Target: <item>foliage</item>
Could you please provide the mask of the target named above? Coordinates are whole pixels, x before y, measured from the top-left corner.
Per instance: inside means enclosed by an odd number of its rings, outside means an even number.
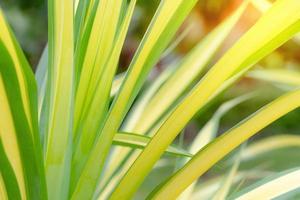
[[[267,2],[254,1],[256,7],[264,5],[262,18],[247,32],[210,68],[208,67],[223,43],[252,1],[244,1],[241,6],[194,47],[182,60],[170,63],[166,70],[151,84],[147,84],[147,78],[152,69],[167,52],[172,39],[198,0],[162,0],[126,72],[120,75],[116,74],[120,55],[126,38],[136,5],[136,0],[124,1],[96,0],[48,0],[48,43],[41,58],[35,76],[2,11],[0,11],[0,129],[1,137],[0,144],[1,164],[0,199],[133,199],[148,175],[155,170],[155,165],[163,155],[175,158],[177,165],[176,171],[154,189],[147,198],[152,199],[188,199],[197,194],[199,188],[196,183],[197,179],[244,142],[270,124],[300,106],[299,74],[285,71],[267,70],[253,70],[246,76],[270,82],[285,89],[285,93],[218,137],[217,131],[221,118],[235,106],[244,102],[250,98],[255,98],[255,94],[245,94],[223,104],[199,133],[189,150],[171,144],[197,113],[207,107],[221,94],[235,83],[259,61],[292,38],[300,31],[300,0],[278,0],[272,5]],[[292,143],[289,136],[282,140],[275,138],[242,148],[230,163],[229,175],[219,177],[219,186],[215,195],[210,194],[214,199],[231,198],[245,199],[262,195],[268,200],[298,188],[299,169],[289,170],[274,178],[237,192],[232,192],[231,187],[244,172],[243,178],[249,176],[250,171],[240,172],[238,167],[253,157],[253,152],[265,152],[290,146],[299,147],[299,137]],[[285,187],[279,190],[269,189],[275,187],[280,188],[283,183]]]

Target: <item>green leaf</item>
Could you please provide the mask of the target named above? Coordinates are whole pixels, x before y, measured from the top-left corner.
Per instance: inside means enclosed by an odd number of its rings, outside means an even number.
[[[35,76],[37,84],[38,90],[38,101],[39,107],[38,112],[39,110],[39,117],[42,109],[41,106],[44,100],[46,91],[47,76],[48,66],[48,46],[46,46],[43,52],[39,62],[37,66]]]
[[[253,94],[245,94],[247,95],[240,96],[226,102],[222,104],[214,114],[213,116],[205,125],[197,135],[192,144],[189,150],[194,153],[198,152],[198,151],[204,147],[216,137],[219,127],[219,125],[221,118],[233,108],[239,104],[253,97]]]
[[[117,145],[126,146],[130,147],[135,148],[143,149],[148,144],[151,139],[151,137],[145,136],[145,135],[129,133],[121,132],[123,133],[117,133],[114,138],[113,143]],[[192,154],[189,153],[185,150],[179,148],[177,147],[171,146],[166,150],[166,154],[167,153],[174,155],[188,157],[192,157]]]
[[[190,34],[193,28],[193,26],[194,25],[190,24],[177,36],[176,37],[162,54],[160,59],[162,60],[167,57],[168,57],[168,55],[172,53],[177,46],[178,48],[178,46],[188,35],[189,34]]]
[[[278,0],[273,6],[233,47],[217,62],[198,84],[176,108],[159,129],[148,145],[143,151],[123,178],[112,195],[112,199],[117,199],[121,197],[131,197],[140,185],[158,159],[178,134],[197,112],[199,110],[206,105],[211,96],[215,93],[222,83],[235,74],[245,68],[252,66],[262,58],[296,34],[300,29],[300,2],[296,0]],[[121,190],[125,186],[130,188],[130,190]],[[272,23],[275,16],[277,23]],[[172,192],[175,196],[179,194]],[[294,99],[289,100],[294,102]]]
[[[229,193],[230,189],[231,188],[233,183],[234,183],[234,179],[237,174],[240,163],[241,162],[240,155],[243,150],[241,148],[240,152],[238,152],[236,156],[235,161],[232,166],[227,176],[222,181],[222,182],[221,186],[213,196],[212,200],[221,200],[226,199]]]
[[[290,147],[296,146],[294,147],[300,147],[300,136],[296,135],[281,134],[283,135],[278,135],[266,138],[258,141],[251,144],[246,148],[244,150],[241,155],[241,159],[244,160],[248,160],[256,157],[259,155],[278,149]]]
[[[151,23],[133,59],[121,88],[113,103],[100,134],[90,154],[76,188],[74,195],[79,198],[88,196],[93,193],[97,184],[97,179],[100,175],[106,158],[113,140],[114,134],[116,133],[124,118],[146,78],[151,68],[158,60],[161,54],[189,12],[195,4],[197,0],[185,1],[181,0],[177,1],[170,0],[166,0],[161,2],[160,6]]]
[[[46,95],[47,101],[46,115],[47,123],[45,129],[47,138],[45,143],[46,147],[45,158],[45,166],[47,180],[48,194],[48,199],[67,199],[69,194],[69,180],[71,169],[71,158],[72,154],[71,150],[72,144],[72,134],[74,87],[74,82],[73,53],[74,49],[73,30],[73,0],[67,0],[63,1],[57,0],[48,0],[49,30],[48,58],[49,60],[48,66],[47,91]]]
[[[141,92],[140,96],[137,100],[137,101],[126,116],[126,118],[124,124],[121,129],[123,130],[130,131],[134,130],[134,128],[139,121],[144,112],[145,109],[147,105],[151,100],[155,94],[159,89],[165,82],[174,72],[176,69],[173,63],[170,67],[169,65],[168,68],[161,73],[154,81],[151,85]],[[141,132],[141,134],[146,134],[146,132]]]
[[[74,2],[74,7],[75,7],[74,11],[75,15],[74,24],[74,37],[76,40],[75,47],[80,40],[81,42],[82,36],[86,26],[88,13],[88,9],[93,6],[92,1],[90,0],[76,0],[76,2]]]
[[[6,154],[2,143],[2,138],[0,138],[0,164],[1,168],[0,181],[0,188],[1,186],[0,193],[0,198],[3,199],[12,199],[21,200],[21,196],[20,191],[18,184],[18,181],[15,175],[14,171]]]
[[[197,185],[191,197],[190,198],[191,200],[206,199],[210,199],[222,185],[222,180],[226,179],[226,175],[221,175],[207,179],[204,180],[206,181],[200,181]],[[234,177],[233,184],[237,184],[241,182],[246,179],[249,180],[255,180],[260,179],[264,177],[269,176],[273,174],[272,172],[254,169],[252,170],[242,171],[238,171],[236,175]]]
[[[115,180],[120,179],[122,176],[128,169],[131,163],[136,157],[138,152],[134,152],[127,148],[115,147],[110,156],[110,160],[108,162],[110,167],[105,170],[105,173],[98,187],[114,188],[108,184],[112,184],[116,185],[117,181],[111,181],[112,179]],[[169,67],[146,89],[141,93],[138,99],[136,104],[127,115],[126,119],[121,128],[121,130],[127,132],[132,129],[142,113],[144,108],[158,89],[163,83],[174,71],[174,67]],[[141,132],[137,134],[142,134]]]
[[[38,130],[37,101],[37,91],[34,76],[28,63],[10,28],[4,18],[2,11],[0,9],[0,53],[1,57],[0,62],[0,127],[2,156],[0,157],[1,163],[1,182],[4,181],[7,187],[14,182],[14,175],[19,188],[21,199],[46,199],[46,188],[40,140]],[[14,198],[18,199],[18,192],[13,192],[11,188],[7,188],[7,195],[14,195]],[[15,187],[15,191],[19,190]],[[11,166],[10,171],[8,166]]]
[[[275,100],[245,120],[210,143],[196,154],[186,165],[177,172],[163,185],[153,193],[153,199],[159,199],[168,196],[170,199],[170,191],[172,191],[172,197],[175,197],[179,194],[194,181],[203,174],[211,167],[238,146],[262,129],[282,116],[295,109],[300,107],[300,103],[298,99],[300,98],[300,90],[296,90],[285,95]]]
[[[285,69],[256,69],[247,73],[247,77],[269,82],[279,86],[279,87],[283,87],[291,89],[295,88],[300,86],[300,72],[296,71],[289,70]]]
[[[168,106],[164,106],[160,105],[165,101],[157,101],[157,105],[152,106],[153,109],[149,109],[149,103],[153,102],[154,98],[158,99],[157,94],[163,99],[168,95],[167,101],[170,103],[169,106],[175,103],[180,94],[182,96],[183,91],[186,90],[193,80],[204,68],[204,67],[221,44],[237,21],[245,8],[245,4],[230,17],[225,22],[221,24],[192,50],[189,54],[188,58],[186,58],[178,65],[176,61],[170,64],[166,70],[140,95],[137,101],[131,109],[129,114],[126,115],[126,120],[121,129],[129,132],[138,127],[144,127],[140,130],[145,134],[149,132],[147,130],[155,124],[145,120],[144,126],[138,126],[143,123],[144,116],[157,110],[161,113],[169,109]],[[111,167],[105,171],[105,175],[101,182],[107,177],[114,176],[120,176],[117,174],[124,174],[127,169],[123,166],[130,166],[129,160],[134,159],[133,155],[137,155],[136,153],[132,154],[128,157],[130,151],[127,149],[115,148],[111,156],[112,165],[118,168]],[[175,98],[172,98],[169,91],[162,92],[160,91],[169,87],[170,90],[174,90],[173,97],[175,94]],[[158,115],[153,115],[153,122],[155,122],[161,117]],[[173,48],[174,44],[165,51],[170,51],[169,48]],[[145,112],[146,108],[152,111],[150,112]],[[181,82],[180,86],[177,85]],[[122,170],[119,170],[121,166]],[[182,35],[179,39],[183,37]]]
[[[86,133],[80,133],[80,130],[85,129],[81,127],[81,121],[85,120],[84,116],[86,113],[90,114],[89,106],[93,100],[94,94],[102,77],[105,77],[104,73],[104,69],[114,72],[116,67],[117,66],[106,66],[111,56],[112,51],[118,51],[119,49],[114,47],[115,40],[118,40],[118,24],[121,17],[123,3],[123,1],[113,1],[103,0],[95,4],[95,18],[89,17],[89,25],[86,29],[82,40],[76,50],[76,96],[74,120],[74,140],[77,140],[80,135],[84,135]],[[99,104],[98,113],[105,113],[107,110],[105,99],[102,104]],[[97,121],[101,121],[102,115],[99,116]],[[119,41],[121,46],[122,48],[122,41]],[[114,53],[116,54],[118,58],[118,54]]]
[[[111,99],[113,99],[119,90],[123,82],[125,75],[123,72],[122,74],[118,74],[117,77],[116,75],[112,84],[110,96]]]
[[[47,138],[47,122],[48,124],[47,112],[48,106],[47,108],[49,98],[46,97],[47,92],[46,91],[47,87],[48,69],[48,46],[46,46],[41,57],[36,70],[35,76],[37,84],[38,90],[38,108],[39,128],[41,141],[43,148],[44,153],[45,151],[46,146],[47,142],[46,140]]]
[[[251,0],[251,2],[255,7],[256,8],[262,13],[264,13],[269,9],[271,8],[272,4],[270,1],[271,0]],[[298,44],[300,44],[300,34],[298,34],[292,39]]]
[[[252,185],[237,194],[234,195],[229,197],[228,199],[246,200],[250,200],[254,199],[258,197],[262,199],[273,199],[279,196],[289,192],[295,189],[300,188],[300,168],[295,168],[297,169],[291,169],[275,175]]]
[[[94,144],[95,139],[103,122],[104,118],[108,112],[108,108],[110,101],[110,95],[112,84],[119,58],[125,38],[126,34],[128,30],[135,6],[136,1],[132,0],[126,9],[126,13],[120,26],[119,31],[120,31],[117,35],[115,40],[115,44],[112,48],[111,54],[108,58],[104,69],[96,85],[98,85],[93,92],[89,94],[92,98],[91,99],[90,105],[86,106],[85,115],[82,116],[84,120],[80,127],[81,132],[79,132],[78,140],[76,140],[75,152],[73,158],[73,168],[71,193],[75,188],[76,184],[86,160]]]
[[[195,80],[203,71],[224,41],[228,35],[243,13],[247,5],[247,1],[234,13],[226,20],[218,26],[194,47],[184,58],[179,65],[176,70],[155,93],[147,104],[143,110],[143,112],[135,126],[131,131],[136,132],[143,133],[149,131],[150,128],[164,114],[173,106],[174,108],[174,102],[178,101],[179,97],[183,95],[186,90],[190,87]]]
[[[194,154],[195,154],[200,150],[203,148],[216,137],[219,129],[219,126],[221,118],[226,114],[233,108],[239,104],[253,97],[254,95],[250,93],[239,97],[237,97],[222,104],[207,123],[205,124],[194,139],[188,151]],[[180,195],[180,199],[190,199],[193,191],[194,191],[196,185],[196,181]],[[185,164],[187,161],[189,160],[185,160]]]

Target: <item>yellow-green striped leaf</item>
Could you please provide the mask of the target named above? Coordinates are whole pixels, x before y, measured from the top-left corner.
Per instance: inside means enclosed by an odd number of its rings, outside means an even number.
[[[194,47],[178,66],[175,72],[174,72],[151,98],[151,100],[144,109],[143,112],[135,126],[131,131],[143,133],[149,131],[149,128],[164,114],[170,109],[179,98],[189,87],[201,73],[205,68],[210,61],[241,16],[248,4],[246,0],[240,8],[221,24],[218,26]]]
[[[45,166],[47,182],[48,194],[48,199],[67,199],[69,194],[69,180],[71,169],[71,158],[72,154],[71,150],[72,144],[72,134],[74,87],[74,75],[73,54],[74,50],[73,29],[73,0],[66,0],[62,1],[58,0],[50,0],[48,3],[49,28],[48,55],[49,60],[47,74],[47,92],[46,96],[47,100],[46,117],[47,121],[46,125],[45,141]]]
[[[181,0],[177,1],[170,0],[162,1],[137,51],[129,68],[122,86],[113,103],[100,134],[85,166],[76,188],[74,194],[80,198],[89,194],[93,193],[97,183],[97,178],[100,174],[102,170],[104,162],[108,154],[114,136],[122,122],[127,112],[134,100],[137,94],[145,80],[150,70],[158,60],[161,54],[189,12],[195,4],[196,0],[185,1]],[[88,177],[96,177],[93,179]]]
[[[262,58],[296,34],[300,29],[300,2],[296,0],[277,0],[269,11],[265,13],[263,17],[224,55],[189,94],[177,107],[162,125],[146,148],[143,151],[123,178],[112,195],[112,199],[116,199],[122,197],[130,197],[138,188],[155,163],[160,157],[166,148],[173,141],[177,135],[195,114],[198,110],[202,108],[222,84],[226,80],[243,69],[253,65]],[[131,190],[121,190],[126,185]],[[272,22],[276,17],[277,23]],[[173,192],[174,196],[179,195]],[[293,103],[294,99],[289,99]]]
[[[146,146],[151,139],[151,137],[139,134],[136,134],[123,132],[121,133],[117,133],[114,138],[113,143],[114,144],[118,145],[125,146],[142,149]],[[188,157],[192,157],[192,154],[191,154],[187,151],[180,148],[174,146],[170,146],[165,152],[174,155]]]
[[[7,195],[13,199],[18,199],[19,195],[23,199],[42,199],[46,198],[46,187],[40,141],[38,130],[37,101],[37,90],[34,76],[28,63],[10,28],[6,22],[1,9],[0,12],[0,53],[1,57],[0,62],[0,110],[1,158],[1,188],[5,185]],[[11,184],[15,185],[15,188],[10,188]]]
[[[73,166],[72,173],[72,182],[71,193],[76,185],[76,184],[89,153],[93,146],[99,130],[108,111],[108,107],[110,102],[110,95],[113,79],[117,66],[119,58],[128,28],[132,17],[136,2],[135,0],[132,0],[128,5],[126,9],[126,13],[120,25],[119,32],[116,37],[115,44],[111,47],[112,49],[101,75],[97,81],[96,86],[97,86],[91,94],[88,94],[92,97],[89,106],[85,106],[87,107],[83,116],[83,122],[80,126],[80,130],[83,130],[77,134],[79,134],[78,139],[75,138],[76,145],[74,149]],[[84,103],[88,104],[87,102]]]
[[[188,151],[192,153],[192,154],[196,154],[197,152],[203,148],[216,137],[219,129],[219,124],[222,117],[233,108],[239,104],[253,97],[253,94],[247,94],[242,96],[241,96],[228,101],[222,104],[207,123],[205,124],[194,139]],[[196,185],[196,181],[186,189],[180,196],[180,200],[188,199],[191,197],[192,193],[194,190]],[[188,161],[186,158],[185,163]]]
[[[217,162],[238,146],[262,129],[282,116],[295,109],[300,107],[299,97],[300,99],[300,90],[296,90],[285,95],[277,99],[269,104],[247,119],[243,121],[238,125],[207,145],[207,146],[198,152],[186,165],[177,172],[163,185],[152,194],[154,199],[160,199],[168,196],[168,198],[174,198],[182,192],[187,187]],[[172,190],[172,196],[169,195]],[[243,131],[247,129],[247,132]]]
[[[297,169],[288,170],[284,172],[280,173],[254,184],[254,185],[250,186],[237,194],[233,195],[227,199],[244,200],[251,200],[259,197],[261,199],[274,199],[279,196],[289,192],[295,189],[300,188],[300,168],[295,168]]]

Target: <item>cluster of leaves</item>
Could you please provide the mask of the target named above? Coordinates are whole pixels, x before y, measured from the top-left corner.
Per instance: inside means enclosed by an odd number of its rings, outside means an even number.
[[[300,2],[296,0],[278,0],[247,33],[242,36],[208,71],[201,80],[195,83],[241,16],[248,4],[258,1],[246,1],[229,17],[209,34],[180,61],[173,62],[157,79],[144,90],[140,92],[152,68],[159,60],[183,21],[197,2],[197,0],[165,0],[161,2],[138,48],[126,73],[116,76],[119,58],[134,10],[136,0],[125,1],[97,0],[48,0],[49,25],[48,44],[43,53],[35,77],[3,14],[0,10],[0,112],[0,160],[1,164],[0,195],[2,199],[132,199],[147,176],[164,153],[180,156],[181,167],[165,181],[157,186],[150,194],[148,198],[155,199],[175,199],[183,192],[183,198],[190,198],[196,187],[195,181],[212,167],[216,163],[252,136],[277,119],[300,106],[299,77],[270,71],[253,71],[249,76],[288,85],[290,91],[264,107],[228,131],[216,138],[217,128],[221,117],[231,108],[254,95],[247,95],[239,97],[223,104],[213,117],[200,132],[188,151],[172,146],[172,142],[180,133],[197,112],[201,110],[241,77],[260,60],[295,35],[300,29]],[[258,195],[263,195],[267,198],[277,196],[299,187],[299,169],[292,169],[252,190],[244,190],[227,198],[249,199]],[[239,177],[237,171],[240,162],[260,152],[265,152],[267,143],[274,149],[273,141],[261,141],[265,143],[250,146],[238,156],[215,198],[222,199],[228,196],[231,184]],[[278,148],[290,145],[299,147],[299,138],[292,137],[276,138]],[[113,147],[119,144],[130,148]],[[274,191],[273,187],[281,188]]]

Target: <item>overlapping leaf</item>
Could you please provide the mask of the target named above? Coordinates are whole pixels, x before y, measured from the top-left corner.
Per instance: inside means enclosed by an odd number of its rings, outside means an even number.
[[[292,37],[300,30],[300,14],[298,10],[300,7],[300,2],[295,0],[281,0],[276,2],[268,12],[238,41],[217,63],[172,113],[159,129],[147,147],[143,151],[122,180],[112,195],[112,198],[125,197],[129,197],[135,192],[155,163],[160,157],[165,148],[170,144],[180,131],[201,107],[203,107],[222,83],[236,72],[253,65],[263,57]],[[183,184],[179,188],[179,193],[187,186]],[[173,185],[172,195],[173,193],[175,198],[178,193],[174,192],[174,188],[178,187]],[[131,189],[126,191],[122,190],[125,185]],[[272,23],[275,16],[277,23]],[[295,102],[293,109],[298,106]],[[286,9],[286,13],[281,11]],[[286,111],[290,111],[290,106]],[[188,184],[187,178],[184,179]],[[294,98],[298,98],[296,94]],[[164,192],[169,191],[163,189]],[[163,197],[159,195],[156,197]]]
[[[108,154],[113,138],[132,103],[146,78],[151,68],[158,60],[161,54],[184,19],[195,4],[197,0],[185,1],[179,1],[167,0],[161,2],[161,4],[149,27],[149,28],[134,57],[121,88],[114,101],[95,145],[91,153],[85,166],[76,188],[74,194],[80,198],[82,195],[86,197],[94,191],[97,183],[97,178],[100,174],[102,170],[104,162]],[[88,178],[90,177],[95,177],[95,179]],[[97,164],[94,163],[97,159]]]
[[[72,142],[72,135],[74,87],[74,58],[73,21],[73,0],[59,1],[61,0],[51,0],[48,2],[49,18],[49,41],[48,50],[47,91],[46,95],[47,101],[45,117],[46,121],[44,129],[46,132],[44,133],[45,145],[45,166],[47,181],[48,195],[49,199],[67,199],[69,194],[69,179],[71,170]]]
[[[22,51],[4,18],[2,11],[0,9],[0,25],[1,29],[0,36],[0,53],[1,57],[0,62],[0,113],[1,155],[1,190],[6,190],[4,195],[12,199],[46,199],[46,188],[43,164],[40,141],[38,130],[37,103],[37,91],[34,76],[26,59]]]

